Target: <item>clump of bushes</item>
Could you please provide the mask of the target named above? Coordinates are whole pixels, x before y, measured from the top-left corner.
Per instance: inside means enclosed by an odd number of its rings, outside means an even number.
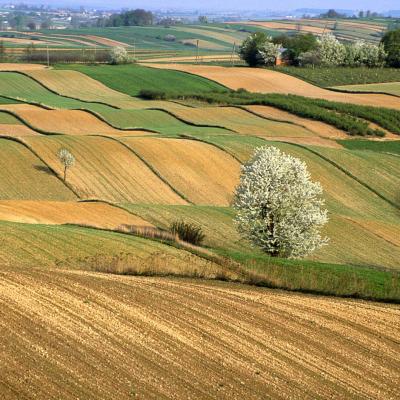
[[[124,47],[120,47],[118,46],[111,49],[109,56],[109,60],[110,64],[115,65],[127,64],[131,62],[132,62],[132,60],[127,51]]]
[[[201,245],[205,238],[205,236],[200,226],[182,221],[174,221],[170,226],[170,230],[173,234],[177,235],[179,239],[186,242],[197,246]]]

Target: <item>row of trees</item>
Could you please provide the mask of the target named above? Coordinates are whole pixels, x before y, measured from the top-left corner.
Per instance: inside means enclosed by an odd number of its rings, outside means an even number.
[[[98,25],[108,27],[131,26],[146,26],[154,24],[154,16],[152,12],[141,9],[136,9],[117,14],[112,14],[108,19],[98,20]]]
[[[400,29],[386,33],[378,45],[361,40],[348,44],[340,43],[333,34],[322,35],[319,39],[310,33],[306,34],[284,35],[272,38],[261,32],[252,33],[243,43],[239,50],[239,55],[251,66],[275,65],[278,57],[283,58],[288,64],[303,66],[321,66],[382,67],[386,65],[394,67],[400,67]]]

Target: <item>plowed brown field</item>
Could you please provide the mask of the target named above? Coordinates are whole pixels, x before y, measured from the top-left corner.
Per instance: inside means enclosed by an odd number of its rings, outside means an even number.
[[[27,201],[9,200],[7,201],[0,201],[0,220],[7,221],[37,224],[53,224],[57,225],[64,224],[70,224],[87,225],[100,228],[113,229],[117,228],[125,224],[139,226],[154,226],[138,216],[129,213],[117,207],[114,207],[108,204],[99,202],[72,202],[44,201]]]
[[[2,267],[0,285],[0,392],[3,399],[54,398],[71,399],[209,399],[250,400],[271,398],[278,399],[397,399],[400,374],[400,310],[398,306],[293,294],[229,284],[174,279],[121,277],[89,272]]]
[[[320,88],[297,78],[275,71],[264,69],[236,67],[237,68],[231,68],[216,66],[204,66],[180,64],[152,64],[149,66],[167,69],[172,69],[186,72],[198,75],[215,81],[232,89],[243,88],[253,92],[291,94],[314,98],[319,98],[327,100],[364,105],[385,107],[396,109],[400,109],[400,99],[393,97],[395,96],[376,94],[352,94],[336,92]]]
[[[14,137],[38,135],[38,133],[26,126],[21,124],[0,124],[0,136]]]
[[[20,117],[30,125],[39,130],[45,132],[72,135],[94,135],[117,136],[147,135],[152,134],[146,131],[135,131],[115,129],[88,112],[77,110],[50,110],[37,109],[33,110],[21,110],[15,111]]]
[[[240,171],[240,164],[231,156],[225,152],[211,145],[192,140],[152,138],[125,138],[120,140],[133,149],[176,189],[192,202],[196,204],[206,204],[226,206],[230,204],[235,186],[237,185]]]

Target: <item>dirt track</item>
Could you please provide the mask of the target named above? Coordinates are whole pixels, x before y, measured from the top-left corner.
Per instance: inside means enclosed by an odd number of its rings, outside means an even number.
[[[232,89],[243,88],[253,92],[291,94],[334,101],[365,105],[400,109],[400,99],[393,96],[378,94],[352,94],[336,92],[320,88],[295,77],[275,71],[264,69],[239,67],[231,68],[216,66],[204,66],[180,64],[148,64],[148,66],[165,69],[172,69],[192,73],[215,81]]]
[[[299,295],[222,283],[154,278],[138,278],[53,270],[2,268],[0,274],[0,398],[6,399],[247,399],[286,398],[307,399],[323,398],[348,399],[396,399],[400,374],[400,347],[399,342],[400,310],[398,306]]]

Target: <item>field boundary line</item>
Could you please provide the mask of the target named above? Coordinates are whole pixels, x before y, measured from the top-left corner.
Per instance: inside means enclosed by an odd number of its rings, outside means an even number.
[[[392,93],[375,91],[354,91],[350,90],[340,89],[336,87],[327,87],[329,88],[324,88],[334,92],[350,94],[370,94],[372,95],[377,94],[391,96],[396,98],[400,98],[400,95],[396,95]],[[381,82],[384,83],[396,83],[394,82]],[[380,83],[375,83],[375,84],[379,84]],[[374,85],[374,83],[373,84],[370,85]],[[395,82],[398,83],[400,82]],[[378,107],[380,106],[375,106]]]
[[[30,151],[36,157],[50,170],[54,176],[62,182],[64,186],[68,188],[77,198],[77,200],[80,200],[81,198],[77,191],[73,188],[73,186],[63,180],[61,177],[47,162],[34,150],[25,142],[20,137],[16,137],[2,136],[0,140],[7,140],[15,142],[20,144]]]
[[[101,137],[107,139],[112,140],[118,143],[127,149],[146,165],[161,181],[169,187],[172,191],[189,204],[194,205],[194,203],[189,200],[185,195],[180,192],[168,182],[168,180],[162,176],[160,172],[156,169],[144,158],[140,155],[132,148],[127,144],[122,141],[118,138],[113,137],[109,136],[93,135],[93,137]]]

